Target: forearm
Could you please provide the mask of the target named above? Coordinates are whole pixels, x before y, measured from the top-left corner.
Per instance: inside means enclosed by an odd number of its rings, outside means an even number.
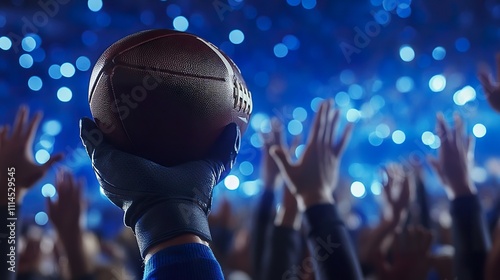
[[[274,226],[272,229],[270,240],[269,238],[270,243],[267,247],[269,251],[265,255],[263,269],[263,279],[269,280],[282,279],[294,272],[294,268],[300,266],[301,263],[302,251],[301,233],[293,228],[284,226]]]
[[[261,196],[257,206],[257,210],[255,216],[252,227],[252,234],[253,238],[252,242],[253,246],[252,255],[252,262],[253,272],[256,276],[261,270],[264,248],[267,246],[266,241],[267,229],[271,222],[274,214],[274,190],[265,189]]]
[[[307,223],[309,227],[308,244],[315,268],[316,274],[316,279],[362,279],[362,273],[351,241],[347,231],[337,212],[336,207],[332,204],[319,204],[308,208],[305,213]]]
[[[491,242],[486,223],[482,212],[480,203],[477,196],[472,194],[458,197],[451,202],[451,213],[453,222],[452,226],[453,236],[453,241],[455,249],[454,265],[455,275],[459,277],[458,279],[484,279],[484,268],[487,256],[491,246]]]

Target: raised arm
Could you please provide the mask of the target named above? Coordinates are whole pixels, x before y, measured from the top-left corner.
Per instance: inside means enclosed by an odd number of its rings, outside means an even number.
[[[299,202],[305,210],[305,218],[309,228],[308,233],[308,244],[312,259],[308,259],[314,266],[317,279],[362,279],[360,267],[348,233],[337,211],[332,194],[338,182],[338,175],[341,155],[348,141],[352,128],[351,123],[343,130],[338,141],[335,138],[340,119],[339,111],[332,108],[332,103],[329,99],[322,103],[313,123],[304,152],[296,162],[292,162],[291,157],[287,150],[278,145],[273,147],[272,154],[280,169],[288,186]]]
[[[144,279],[224,279],[220,266],[207,244],[211,239],[207,217],[211,208],[213,189],[217,183],[227,175],[232,167],[240,146],[240,129],[234,124],[227,125],[209,155],[204,159],[172,167],[165,167],[145,159],[118,150],[104,140],[97,143],[87,137],[100,132],[95,123],[89,119],[82,119],[81,124],[81,137],[87,151],[92,160],[92,164],[98,180],[106,196],[116,205],[124,210],[124,223],[134,230],[141,254],[146,260]]]
[[[32,148],[33,141],[43,114],[38,113],[30,120],[28,107],[22,106],[18,111],[11,133],[9,125],[0,126],[0,184],[1,188],[0,199],[0,220],[6,223],[8,218],[19,217],[20,210],[25,195],[32,186],[44,176],[54,163],[62,159],[62,155],[60,154],[53,156],[45,163],[41,165],[35,164]],[[17,265],[13,264],[18,260],[11,261],[11,257],[7,255],[12,253],[12,248],[18,248],[17,239],[7,239],[11,234],[11,230],[16,231],[21,227],[18,221],[9,221],[10,228],[4,223],[0,228],[0,250],[2,257],[0,257],[0,279],[14,279],[17,271]],[[15,234],[16,238],[20,234]],[[11,213],[10,210],[16,210]]]
[[[460,279],[484,279],[484,269],[487,255],[491,246],[491,242],[486,223],[478,197],[476,188],[470,178],[470,172],[474,159],[474,143],[473,138],[465,136],[463,120],[456,113],[454,117],[456,127],[452,129],[446,124],[442,114],[438,114],[437,123],[437,134],[441,140],[441,145],[438,158],[430,158],[430,162],[439,176],[451,202],[450,209],[452,220],[453,244],[455,248],[454,267],[455,275]]]

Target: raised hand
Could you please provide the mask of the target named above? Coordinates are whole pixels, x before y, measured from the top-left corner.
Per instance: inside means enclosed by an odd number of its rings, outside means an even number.
[[[7,168],[11,167],[15,167],[15,177],[17,189],[17,203],[21,203],[25,192],[44,176],[53,164],[62,159],[62,154],[58,154],[51,157],[46,163],[39,165],[35,162],[32,149],[33,141],[37,131],[42,115],[39,111],[31,120],[28,119],[29,113],[29,108],[23,105],[18,111],[11,133],[9,133],[10,127],[7,125],[0,128],[0,168],[2,176],[7,173]],[[0,203],[4,202],[3,198]]]
[[[388,222],[390,224],[394,227],[397,225],[405,214],[405,210],[407,210],[409,206],[410,201],[411,185],[411,179],[409,175],[403,170],[403,166],[399,164],[389,164],[384,170],[387,175],[387,181],[384,187],[384,192],[386,200],[391,211],[389,217],[385,217],[384,221]]]
[[[337,184],[340,161],[341,156],[347,144],[352,131],[352,124],[348,124],[341,134],[339,142],[334,135],[336,132],[340,119],[339,111],[331,108],[333,103],[329,100],[325,100],[321,105],[311,128],[306,147],[302,155],[296,162],[292,162],[290,153],[281,145],[276,145],[271,149],[271,153],[279,168],[291,192],[302,200],[306,208],[318,204],[333,203],[332,193]]]
[[[500,52],[496,56],[497,78],[496,83],[491,76],[491,74],[487,73],[487,70],[481,69],[478,75],[478,77],[482,85],[487,98],[492,108],[499,112],[500,112],[500,83],[499,85],[500,79]]]
[[[58,195],[58,199],[54,201],[47,199],[47,212],[50,220],[61,238],[69,237],[80,231],[81,231],[80,220],[82,212],[82,206],[83,204],[81,191],[83,187],[83,179],[77,180],[69,171],[59,170],[56,176],[56,187]]]
[[[470,170],[472,167],[474,159],[474,138],[470,137],[466,138],[464,131],[464,125],[462,120],[458,114],[454,114],[455,128],[451,129],[445,122],[443,115],[440,113],[437,117],[437,126],[436,131],[441,140],[441,145],[438,158],[429,157],[429,161],[440,178],[445,187],[445,189],[450,200],[460,196],[468,195],[476,193],[476,189],[470,178]]]
[[[68,171],[63,170],[59,170],[56,176],[56,187],[58,195],[57,201],[47,200],[47,213],[58,234],[59,239],[65,250],[68,260],[71,275],[71,279],[83,279],[84,276],[88,276],[91,272],[91,265],[86,255],[83,243],[83,230],[81,226],[80,221],[83,212],[82,189],[84,184],[82,179],[76,180],[72,174]]]
[[[205,158],[180,165],[171,167],[162,166],[153,162],[117,149],[103,139],[100,143],[94,143],[88,138],[89,132],[96,133],[102,133],[92,120],[85,118],[80,121],[82,141],[91,160],[97,178],[106,196],[117,206],[123,209],[125,213],[124,220],[126,225],[134,230],[142,256],[147,259],[160,250],[175,244],[184,244],[187,239],[192,243],[207,244],[211,239],[207,217],[211,209],[212,198],[214,186],[229,173],[233,165],[239,150],[241,136],[239,128],[233,123],[226,126],[213,148]]]

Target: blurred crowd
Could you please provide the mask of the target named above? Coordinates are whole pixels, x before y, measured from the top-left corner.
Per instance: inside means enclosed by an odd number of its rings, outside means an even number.
[[[308,135],[304,135],[306,147],[298,159],[293,151],[304,140],[298,137],[289,144],[280,120],[276,117],[272,121],[272,132],[261,135],[263,143],[260,173],[263,189],[254,203],[245,211],[234,212],[231,203],[225,198],[220,199],[216,211],[210,214],[209,221],[212,240],[210,246],[221,266],[226,279],[305,279],[500,279],[500,189],[495,185],[496,193],[488,198],[492,203],[483,203],[485,195],[478,192],[470,176],[474,161],[474,138],[466,134],[463,119],[456,113],[451,123],[441,113],[437,114],[436,133],[442,140],[438,155],[420,161],[410,160],[385,164],[380,171],[383,178],[383,196],[379,223],[372,226],[349,231],[354,211],[350,203],[350,195],[343,186],[349,179],[338,172],[341,160],[351,134],[356,132],[355,124],[341,125],[341,115],[330,99],[321,104]],[[47,198],[46,209],[52,229],[47,230],[28,222],[17,225],[17,279],[142,279],[144,264],[132,230],[124,227],[121,233],[112,240],[105,239],[85,227],[85,214],[88,206],[83,193],[86,182],[74,176],[71,171],[57,164],[65,155],[55,154],[43,165],[36,164],[33,157],[32,144],[42,117],[41,113],[30,116],[29,108],[21,105],[14,123],[0,125],[0,178],[4,189],[8,179],[6,169],[15,166],[16,203],[18,212],[22,211],[23,196],[52,168],[56,170],[56,198]],[[445,203],[433,203],[426,191],[426,180],[423,169],[430,166],[440,178],[449,201]],[[500,85],[484,70],[479,77],[492,108],[500,113]],[[316,211],[313,206],[320,204],[334,205],[339,218]],[[345,228],[345,234],[337,238],[346,242],[331,242],[327,231],[333,227]],[[7,271],[5,254],[10,246],[5,238],[0,244],[3,274]],[[6,219],[9,200],[5,191],[0,195],[2,208],[0,218]],[[500,80],[500,55],[497,59],[498,82]],[[335,263],[327,268],[321,263]],[[498,151],[492,147],[493,155]]]

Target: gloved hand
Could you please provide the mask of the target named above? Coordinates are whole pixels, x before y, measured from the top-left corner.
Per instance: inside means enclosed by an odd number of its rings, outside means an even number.
[[[240,131],[236,124],[232,123],[226,127],[209,154],[205,159],[186,163],[172,167],[165,167],[143,158],[118,150],[104,140],[102,133],[93,121],[84,117],[80,122],[81,135],[82,141],[92,161],[92,165],[102,189],[107,197],[116,205],[124,210],[124,223],[133,229],[142,255],[144,258],[149,248],[164,241],[185,233],[192,233],[207,241],[211,241],[207,217],[210,211],[214,186],[230,172],[240,147]]]

